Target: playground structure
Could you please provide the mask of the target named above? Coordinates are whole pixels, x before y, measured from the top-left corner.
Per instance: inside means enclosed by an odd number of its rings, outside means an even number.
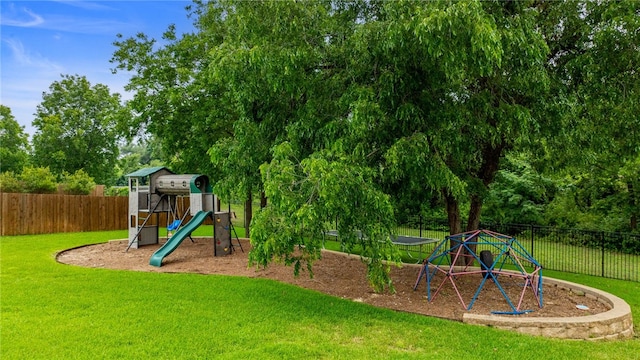
[[[193,241],[191,234],[209,218],[213,221],[214,256],[221,256],[229,254],[234,250],[231,238],[233,226],[230,220],[230,212],[221,212],[219,208],[219,201],[213,193],[207,176],[195,174],[175,174],[165,167],[154,167],[142,169],[127,175],[129,190],[129,233],[127,250],[141,246],[159,243],[160,213],[167,213],[167,242],[154,253],[150,260],[150,265],[161,267],[163,258],[169,255],[188,237]],[[189,207],[185,209],[185,197],[189,197]],[[187,221],[187,215],[191,215],[191,219]]]
[[[520,309],[527,290],[531,290],[539,307],[543,308],[542,267],[515,238],[486,230],[477,230],[448,236],[437,245],[432,255],[425,259],[413,289],[417,289],[422,278],[426,278],[426,288],[428,300],[432,302],[447,282],[451,285],[465,310],[471,310],[485,284],[490,280],[495,284],[505,299],[512,311],[492,311],[493,314],[517,315],[533,311]],[[463,276],[467,277],[480,274],[481,280],[467,307],[456,280]],[[517,304],[515,305],[504,286],[513,286],[513,280],[522,281]],[[472,268],[474,260],[481,266]],[[431,290],[435,284],[435,291]],[[528,272],[527,267],[533,270]],[[462,263],[466,265],[454,265]],[[507,285],[508,280],[512,283]]]

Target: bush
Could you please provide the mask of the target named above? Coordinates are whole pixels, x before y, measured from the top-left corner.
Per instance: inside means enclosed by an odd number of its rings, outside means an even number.
[[[19,193],[23,191],[24,187],[17,175],[16,175],[11,171],[7,171],[9,172],[0,173],[0,192],[11,193]]]
[[[105,196],[128,196],[129,194],[128,186],[117,186],[113,187],[110,187],[106,189],[105,190]]]
[[[86,173],[83,169],[79,169],[73,175],[65,171],[63,174],[64,181],[62,185],[65,194],[76,195],[87,195],[91,193],[94,189],[96,185],[93,178]]]
[[[42,194],[47,193],[55,193],[57,190],[57,185],[56,178],[50,171],[49,167],[25,167],[20,177],[20,178],[24,184],[24,191],[28,193],[38,193]]]

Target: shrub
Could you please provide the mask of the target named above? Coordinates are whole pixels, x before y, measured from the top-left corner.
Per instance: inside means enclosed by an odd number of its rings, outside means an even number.
[[[57,189],[56,177],[50,171],[49,167],[33,167],[25,167],[20,177],[24,185],[24,191],[30,193],[55,193]]]
[[[0,173],[0,192],[13,193],[19,193],[23,191],[24,187],[18,176],[11,171],[7,171],[9,172]]]
[[[83,169],[78,169],[75,173],[71,174],[65,171],[63,174],[64,181],[62,185],[65,194],[76,195],[87,195],[91,193],[94,189],[96,185],[93,178],[86,173]]]
[[[105,196],[128,196],[129,194],[128,186],[113,186],[115,187],[110,187],[106,189],[105,190]]]

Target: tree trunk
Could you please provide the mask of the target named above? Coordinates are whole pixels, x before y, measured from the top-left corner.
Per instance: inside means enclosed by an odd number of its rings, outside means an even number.
[[[460,212],[458,200],[450,194],[447,190],[443,189],[443,193],[446,207],[450,235],[456,234],[462,232]]]
[[[638,209],[639,205],[636,197],[635,188],[631,182],[628,182],[627,185],[631,206],[630,225],[631,231],[635,231],[638,227]]]
[[[261,209],[266,207],[267,205],[267,198],[264,191],[263,190],[260,194],[260,207]]]
[[[467,224],[466,231],[478,230],[480,222],[483,201],[488,191],[489,186],[494,180],[499,168],[500,160],[504,146],[504,141],[496,146],[486,145],[483,149],[482,164],[478,170],[477,179],[481,180],[481,184],[476,185],[477,187],[470,197],[470,206]],[[466,261],[466,265],[470,265],[474,262],[474,257],[467,253]],[[469,244],[469,250],[476,254],[477,244]]]
[[[471,201],[468,220],[466,228],[466,231],[471,231],[479,229],[480,218],[483,200],[478,194],[473,194],[470,199]],[[471,265],[475,259],[473,257],[466,257],[466,265]],[[477,244],[469,244],[469,248],[476,254]]]
[[[483,201],[479,195],[475,194],[470,197],[471,202],[469,212],[468,221],[466,227],[466,231],[478,230],[479,228],[481,213]]]
[[[252,192],[248,190],[247,199],[245,202],[244,211],[244,224],[246,237],[249,238],[250,236],[250,226],[252,218]]]
[[[470,198],[471,201],[466,231],[478,230],[479,226],[483,201],[488,191],[489,185],[493,182],[498,171],[502,152],[505,146],[503,141],[502,143],[495,146],[488,145],[483,149],[482,156],[482,163],[478,171],[476,178],[481,180],[481,184],[477,184]]]
[[[453,196],[445,189],[443,189],[443,194],[445,202],[448,220],[449,229],[450,235],[457,234],[461,232],[461,221],[459,205],[458,200]],[[459,258],[454,265],[464,265],[464,258]],[[455,254],[451,253],[449,254],[452,263],[454,262]],[[457,244],[454,242],[450,241],[450,248]]]

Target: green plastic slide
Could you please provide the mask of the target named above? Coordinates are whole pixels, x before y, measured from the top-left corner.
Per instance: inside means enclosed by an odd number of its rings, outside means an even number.
[[[161,247],[152,255],[149,264],[153,266],[160,267],[162,266],[162,260],[173,252],[182,242],[188,236],[203,223],[206,218],[211,215],[211,211],[200,211],[186,224],[181,228]]]

